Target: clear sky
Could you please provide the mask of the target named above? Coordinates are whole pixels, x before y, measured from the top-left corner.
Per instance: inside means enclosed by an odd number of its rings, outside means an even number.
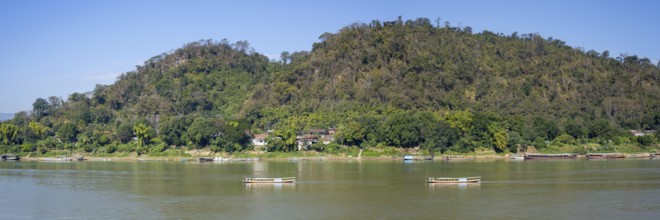
[[[528,0],[506,0],[494,1],[482,0],[392,1],[374,0],[290,1],[286,0],[270,1],[237,0],[225,1],[200,1],[196,0],[164,1],[119,0],[107,1],[73,0],[0,0],[0,112],[11,113],[31,109],[35,99],[56,96],[64,98],[74,92],[85,92],[93,90],[96,84],[112,84],[119,74],[133,70],[149,58],[178,48],[189,42],[204,39],[227,39],[231,42],[247,40],[255,51],[276,59],[282,51],[310,50],[312,45],[324,31],[334,33],[343,27],[356,22],[368,23],[372,20],[391,21],[402,15],[403,20],[425,17],[435,22],[436,18],[450,22],[452,26],[471,26],[474,32],[485,30],[508,35],[516,31],[520,33],[535,33],[565,41],[569,45],[599,52],[608,50],[613,58],[623,53],[648,58],[655,64],[660,58],[660,1],[565,0],[540,1]]]

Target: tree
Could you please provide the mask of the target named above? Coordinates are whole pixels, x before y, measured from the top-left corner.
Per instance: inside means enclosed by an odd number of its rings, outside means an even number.
[[[434,156],[435,152],[438,151],[442,153],[446,152],[459,138],[458,131],[450,126],[444,121],[429,124],[426,128],[422,128],[422,134],[424,138],[424,141],[421,145],[422,148],[428,150],[430,155]]]
[[[467,135],[472,128],[472,124],[473,118],[472,113],[469,111],[455,111],[448,113],[445,120],[452,128],[456,129],[460,132],[461,136],[467,136]]]
[[[585,128],[579,123],[575,121],[572,120],[568,122],[569,123],[565,126],[565,130],[568,135],[570,135],[574,138],[581,138],[586,136],[587,132]]]
[[[66,123],[66,122],[61,125],[60,126],[57,132],[58,137],[64,142],[68,142],[72,143],[76,142],[76,136],[77,138],[78,131],[75,125],[71,123]]]
[[[43,138],[46,133],[48,129],[48,128],[37,122],[33,121],[31,121],[30,123],[29,121],[28,127],[30,131],[30,133],[34,135],[34,140],[39,140]]]
[[[19,128],[15,125],[7,123],[4,123],[0,124],[0,136],[2,139],[2,143],[5,145],[13,144],[15,142],[18,132]]]
[[[120,142],[125,144],[132,140],[133,137],[134,127],[132,124],[128,123],[122,123],[117,127],[116,136],[117,138]]]
[[[33,104],[33,112],[32,112],[35,117],[40,118],[48,115],[49,108],[49,104],[46,100],[42,98],[37,98]]]
[[[219,122],[216,121],[213,126],[222,128],[222,132],[220,136],[224,144],[224,149],[230,152],[242,150],[249,144],[250,140],[250,136],[247,135],[245,131],[250,127],[249,123],[245,119],[237,121],[231,121],[221,126]]]
[[[589,126],[588,130],[588,137],[590,138],[594,138],[599,137],[607,139],[611,138],[614,132],[614,129],[612,129],[610,124],[608,120],[604,119],[594,120]]]
[[[365,135],[365,129],[359,122],[355,121],[351,121],[346,124],[339,127],[337,137],[337,141],[344,144],[356,146],[360,146],[364,139]]]
[[[280,56],[280,57],[282,61],[282,63],[286,65],[288,63],[286,62],[290,60],[290,53],[287,51],[283,51]]]
[[[406,148],[417,146],[419,142],[420,135],[420,131],[419,122],[415,116],[404,112],[400,113],[396,113],[390,116],[386,122],[386,126],[389,128],[388,133],[386,136],[388,139],[388,143],[392,146],[398,146]]]
[[[519,133],[515,131],[511,131],[509,134],[509,141],[508,139],[509,150],[512,152],[520,153],[519,150],[523,150],[524,151],[526,149],[521,149],[519,148],[523,148],[526,143],[525,141]]]
[[[143,147],[146,144],[148,144],[153,132],[152,131],[153,129],[148,125],[144,123],[137,123],[139,124],[135,124],[133,129],[134,133],[137,138],[138,144],[139,147]]]
[[[274,135],[279,138],[283,141],[283,145],[282,150],[286,152],[291,151],[295,148],[297,142],[296,141],[296,126],[292,124],[294,123],[288,122],[288,126],[287,124],[281,124],[283,125],[276,130],[275,129]]]
[[[536,118],[535,116],[533,123],[534,129],[537,133],[538,137],[541,137],[548,141],[553,140],[558,136],[560,131],[555,121],[549,119],[544,117],[538,116]]]
[[[492,123],[488,126],[488,130],[491,135],[492,142],[494,143],[495,149],[496,151],[501,152],[505,150],[508,144],[509,139],[509,135],[507,130],[498,123],[494,122],[496,123]]]
[[[160,128],[160,136],[163,141],[169,145],[184,146],[189,141],[186,130],[187,131],[192,121],[189,117],[181,116],[177,116],[168,119],[163,122]]]
[[[187,132],[187,135],[192,143],[199,148],[204,147],[209,145],[213,137],[217,132],[216,128],[211,121],[203,117],[198,117],[194,119]]]

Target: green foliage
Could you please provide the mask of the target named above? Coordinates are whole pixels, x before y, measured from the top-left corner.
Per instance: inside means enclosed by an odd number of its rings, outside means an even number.
[[[217,132],[217,128],[211,120],[201,117],[196,117],[188,129],[187,134],[190,139],[191,143],[195,146],[199,148],[204,147],[209,145],[212,139]]]
[[[638,139],[636,139],[639,144],[643,146],[649,146],[649,145],[657,143],[657,142],[656,138],[650,135],[646,135],[642,136],[636,138]]]
[[[339,143],[356,146],[360,146],[363,141],[364,141],[366,129],[357,121],[352,121],[347,124],[339,127],[339,132],[336,138]]]
[[[132,140],[133,136],[134,126],[128,123],[121,123],[117,129],[116,136],[118,140],[122,143],[127,143]]]
[[[160,136],[163,141],[169,145],[181,146],[185,145],[188,141],[187,130],[191,123],[192,125],[192,120],[188,117],[178,116],[174,116],[163,122],[160,128]]]
[[[19,127],[15,125],[7,123],[4,123],[0,124],[0,138],[2,139],[2,143],[5,145],[14,144],[16,141],[17,136]]]
[[[71,123],[65,123],[61,125],[60,126],[57,131],[57,136],[64,142],[66,142],[71,143],[76,142],[76,138],[78,133],[78,131],[75,125]]]
[[[40,118],[48,115],[49,108],[49,104],[45,99],[39,98],[35,100],[35,101],[33,104],[33,110],[32,112],[35,118],[36,117],[38,119]]]
[[[267,57],[255,52],[246,41],[235,42],[204,40],[189,43],[174,51],[154,56],[132,71],[122,74],[113,85],[97,85],[92,93],[72,93],[66,101],[54,96],[34,101],[32,114],[20,111],[12,120],[0,123],[0,141],[4,150],[19,151],[80,150],[104,153],[146,153],[158,155],[176,151],[167,147],[210,148],[214,151],[239,152],[249,149],[249,135],[274,130],[266,150],[273,152],[292,152],[296,146],[296,137],[309,128],[336,128],[335,143],[312,146],[315,151],[352,154],[358,149],[341,145],[356,146],[363,149],[395,149],[420,147],[430,152],[470,152],[477,148],[502,152],[531,144],[543,150],[555,150],[576,145],[590,143],[653,146],[657,139],[631,137],[627,130],[660,129],[660,85],[660,69],[645,58],[634,56],[609,57],[609,52],[598,53],[568,46],[563,41],[534,34],[514,34],[508,36],[487,31],[473,33],[471,28],[434,25],[425,17],[412,20],[355,24],[343,28],[336,33],[324,33],[310,51],[282,52],[280,61],[270,62]]]
[[[422,128],[422,134],[424,138],[424,142],[420,145],[425,149],[433,156],[435,152],[444,153],[451,148],[451,146],[457,142],[459,138],[459,134],[457,130],[453,128],[443,121],[431,123]]]
[[[388,129],[386,136],[387,143],[393,146],[399,146],[404,148],[408,148],[416,146],[419,144],[420,132],[420,122],[416,116],[405,113],[395,113],[386,119],[385,125]]]
[[[140,147],[142,147],[146,144],[150,144],[149,143],[150,138],[153,136],[153,129],[149,126],[143,123],[139,123],[134,125],[134,133],[137,138],[138,143],[136,144]]]

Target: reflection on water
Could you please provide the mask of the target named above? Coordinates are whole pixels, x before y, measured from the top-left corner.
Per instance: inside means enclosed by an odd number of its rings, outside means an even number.
[[[441,190],[462,189],[480,189],[481,187],[481,183],[449,183],[451,184],[443,183],[427,183],[429,189],[434,190]]]
[[[264,191],[268,192],[269,191],[290,191],[295,190],[297,184],[293,183],[244,183],[246,191],[250,191],[255,192]]]

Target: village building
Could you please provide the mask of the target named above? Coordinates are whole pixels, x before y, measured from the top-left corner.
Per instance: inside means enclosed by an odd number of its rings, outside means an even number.
[[[297,143],[297,151],[309,150],[313,144],[320,142],[327,145],[334,141],[334,134],[337,130],[333,128],[328,129],[312,129],[306,130],[302,132],[296,137]]]
[[[268,134],[255,134],[253,138],[252,139],[252,145],[254,146],[255,150],[263,150],[263,149],[267,144],[267,142]]]
[[[643,130],[645,131],[637,130],[630,130],[630,131],[634,136],[639,137],[647,135],[651,135],[655,133],[655,130]]]

